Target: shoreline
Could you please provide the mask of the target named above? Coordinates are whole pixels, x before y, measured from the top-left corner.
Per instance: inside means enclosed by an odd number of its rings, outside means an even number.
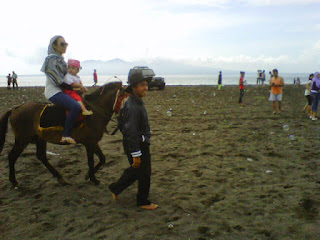
[[[166,87],[218,87],[218,85],[216,84],[209,85],[207,84],[189,85],[167,85],[166,83]],[[263,87],[267,87],[269,86],[268,84],[260,85],[251,84],[247,84],[246,86],[245,84],[245,88]],[[305,87],[305,84],[303,83],[299,85],[291,84],[285,84],[284,88],[287,86],[301,87]],[[19,88],[44,88],[44,86],[19,86]],[[233,87],[238,87],[238,85],[234,84],[222,85],[222,87],[228,87],[226,88]],[[155,88],[150,89],[148,90],[155,91],[153,90],[160,91],[165,91],[165,89],[163,90],[159,90]],[[91,85],[86,85],[84,86],[91,88],[95,88]],[[0,86],[0,89],[6,89],[8,88],[4,86]],[[100,87],[104,85],[99,85],[96,87]],[[11,89],[12,90],[13,90],[12,86]]]

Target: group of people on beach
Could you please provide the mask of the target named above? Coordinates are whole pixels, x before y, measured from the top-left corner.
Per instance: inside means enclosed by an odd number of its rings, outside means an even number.
[[[264,85],[265,80],[266,78],[265,74],[265,70],[258,70],[257,77],[257,85]]]
[[[13,88],[14,89],[18,89],[18,86],[17,81],[18,75],[13,71],[11,76],[10,72],[6,78],[7,78],[7,89],[10,90],[11,90],[11,83]]]
[[[296,77],[298,78],[294,78],[293,83],[294,85],[298,85],[299,86],[301,84],[300,77]]]
[[[129,77],[128,81],[129,85],[126,90],[130,95],[121,110],[118,119],[118,125],[123,135],[123,146],[130,165],[123,173],[119,180],[109,185],[109,190],[111,191],[113,199],[117,201],[119,199],[118,195],[136,181],[138,182],[137,206],[146,209],[155,209],[159,207],[148,200],[150,185],[151,168],[150,143],[150,128],[146,111],[142,98],[145,96],[148,89],[148,84],[141,71]],[[77,91],[84,94],[87,90],[82,84],[78,74],[81,68],[79,60],[69,59],[67,64],[64,60],[63,55],[66,51],[68,44],[62,36],[57,35],[51,39],[48,49],[48,55],[43,65],[41,70],[47,76],[45,87],[45,96],[50,102],[69,110],[60,142],[75,144],[75,140],[71,136],[71,131],[78,115],[81,114],[81,109],[83,115],[90,115],[94,113],[86,109]],[[310,74],[305,94],[309,102],[304,109],[308,114],[312,120],[316,120],[316,113],[320,96],[320,73]],[[278,70],[274,69],[270,74],[271,78],[269,83],[270,91],[270,95],[269,99],[272,103],[273,114],[281,114],[282,90],[284,83],[284,79],[278,75]],[[239,86],[240,93],[239,100],[239,104],[242,104],[246,82],[245,78],[245,72],[240,71]],[[218,82],[218,90],[221,90],[222,80],[222,74],[220,70]],[[97,80],[96,71],[94,71],[94,80],[96,86]]]
[[[272,76],[269,83],[270,93],[269,101],[273,102],[272,103],[273,114],[281,114],[282,110],[281,108],[282,96],[282,89],[284,85],[284,79],[280,76],[278,75],[278,71],[279,70],[275,69],[271,72],[274,73],[270,76]],[[245,71],[241,71],[240,74],[239,82],[239,86],[240,94],[238,103],[242,105],[243,103],[243,98],[245,90],[246,80],[244,80],[245,75]]]
[[[123,135],[123,147],[130,164],[129,168],[125,169],[119,180],[109,185],[109,190],[111,191],[113,199],[117,201],[119,199],[118,195],[136,181],[138,182],[137,206],[143,209],[153,210],[159,207],[148,200],[150,187],[151,165],[151,159],[149,147],[151,134],[147,114],[142,98],[145,96],[148,89],[148,84],[141,71],[128,78],[129,86],[125,89],[130,95],[121,110],[119,116],[119,128]],[[62,36],[56,34],[50,41],[48,48],[48,54],[41,69],[46,75],[45,92],[45,96],[48,100],[57,105],[69,110],[60,142],[65,143],[76,144],[75,140],[71,136],[71,131],[81,110],[83,115],[91,115],[92,111],[87,110],[81,100],[81,98],[76,91],[83,93],[88,90],[82,84],[78,74],[81,68],[79,60],[69,59],[67,64],[62,56],[66,51],[68,44]],[[96,86],[97,80],[96,71],[94,71],[94,80]]]
[[[304,94],[307,100],[307,102],[303,110],[308,116],[313,121],[317,120],[316,113],[317,115],[317,110],[320,99],[320,72],[316,72],[309,75],[309,79],[306,85],[305,93]],[[282,114],[282,89],[284,85],[284,79],[278,75],[278,70],[274,69],[272,72],[272,76],[269,83],[270,91],[270,95],[269,99],[272,103],[273,114]],[[244,78],[245,74],[244,72],[240,72],[239,86],[240,92],[239,100],[239,104],[242,104],[242,100],[244,95],[245,82]],[[300,78],[299,81],[300,83]]]
[[[320,98],[320,72],[315,72],[313,75],[313,73],[309,75],[309,79],[307,85],[306,83],[305,96],[307,100],[307,103],[304,108],[303,111],[304,112],[310,117],[310,119],[314,121],[317,120],[316,114]]]

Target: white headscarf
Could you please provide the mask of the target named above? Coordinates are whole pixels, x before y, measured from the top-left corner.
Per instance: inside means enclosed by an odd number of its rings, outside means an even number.
[[[59,38],[63,36],[57,35],[56,35],[50,39],[50,42],[48,48],[48,55],[45,60],[45,61],[42,66],[41,71],[44,72],[45,72],[46,67],[47,63],[48,60],[50,56],[54,55],[55,57],[59,57],[63,59],[64,59],[63,57],[58,54],[55,50],[53,46],[53,43]]]

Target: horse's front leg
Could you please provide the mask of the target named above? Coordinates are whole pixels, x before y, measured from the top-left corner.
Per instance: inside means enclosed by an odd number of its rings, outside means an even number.
[[[90,181],[94,183],[95,185],[99,185],[100,183],[100,181],[95,178],[94,173],[95,175],[94,166],[94,157],[95,149],[95,145],[85,145],[87,153],[88,162],[89,170],[89,177]]]
[[[95,152],[94,152],[99,158],[99,162],[94,168],[94,174],[104,165],[106,161],[106,157],[105,156],[101,150],[99,145],[97,143],[95,150]],[[85,180],[88,180],[89,178],[89,170],[85,177]]]

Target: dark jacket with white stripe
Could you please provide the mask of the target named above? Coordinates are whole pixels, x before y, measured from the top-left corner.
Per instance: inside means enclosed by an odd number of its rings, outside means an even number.
[[[123,135],[123,138],[125,149],[126,147],[133,157],[139,157],[142,155],[140,145],[144,143],[150,144],[150,138],[151,136],[149,123],[147,113],[142,100],[133,94],[131,94],[126,101],[120,112],[118,119],[118,126]]]

